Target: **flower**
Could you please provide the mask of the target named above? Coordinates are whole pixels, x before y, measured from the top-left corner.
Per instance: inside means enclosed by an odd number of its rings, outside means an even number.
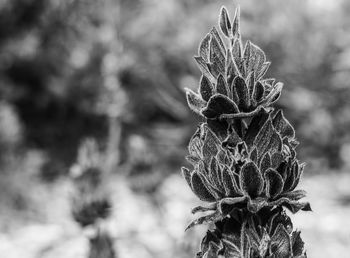
[[[281,82],[275,83],[275,79],[262,79],[271,64],[267,62],[265,53],[257,46],[249,41],[245,45],[244,50],[241,39],[239,25],[239,11],[236,12],[232,27],[227,17],[225,23],[230,26],[225,30],[221,22],[220,26],[224,35],[229,39],[230,45],[226,47],[222,38],[215,27],[207,34],[201,42],[199,47],[198,54],[195,58],[199,68],[203,74],[199,84],[198,94],[189,89],[186,89],[187,102],[190,108],[195,112],[209,119],[226,118],[249,117],[253,115],[262,108],[269,106],[278,100],[283,86]]]
[[[293,226],[289,217],[283,211],[288,208],[293,214],[301,210],[311,211],[310,203],[300,201],[305,195],[305,191],[296,189],[305,166],[296,157],[297,142],[294,129],[281,110],[275,110],[271,105],[279,99],[283,85],[272,80],[263,78],[270,64],[266,59],[265,52],[248,40],[243,50],[239,27],[239,11],[238,9],[231,24],[227,11],[223,6],[218,23],[222,33],[230,41],[227,48],[218,31],[214,27],[202,41],[195,59],[202,73],[198,92],[187,89],[186,95],[189,107],[195,112],[205,118],[205,122],[200,125],[191,139],[188,147],[189,153],[187,159],[194,168],[181,167],[183,176],[194,193],[205,205],[194,207],[192,213],[203,212],[205,213],[190,223],[187,229],[201,223],[210,223],[213,228],[203,239],[198,257],[204,258],[215,257],[275,257],[282,258],[286,257],[305,258],[304,245],[300,237],[300,233],[292,231]]]
[[[262,110],[259,114],[252,119],[248,127],[240,133],[236,132],[234,126],[230,126],[225,140],[221,141],[209,127],[207,123],[201,125],[190,141],[189,146],[189,155],[187,159],[193,164],[193,170],[183,167],[182,172],[189,186],[199,199],[210,204],[204,207],[201,206],[194,208],[193,212],[204,211],[213,211],[213,212],[197,219],[191,223],[189,227],[205,222],[221,220],[236,209],[247,208],[249,212],[254,213],[265,207],[284,206],[294,213],[300,210],[310,210],[310,204],[298,201],[306,195],[304,191],[295,189],[301,177],[304,167],[296,158],[295,148],[297,143],[294,137],[294,131],[290,124],[284,117],[281,110],[274,114]]]

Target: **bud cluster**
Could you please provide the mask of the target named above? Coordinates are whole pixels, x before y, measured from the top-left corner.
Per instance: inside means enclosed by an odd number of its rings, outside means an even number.
[[[187,159],[192,165],[191,169],[183,167],[182,173],[188,184],[196,196],[208,204],[193,208],[193,213],[206,212],[187,227],[205,223],[214,225],[214,230],[208,231],[202,242],[198,257],[260,257],[305,257],[304,244],[300,237],[300,232],[294,231],[290,218],[285,214],[285,208],[295,213],[301,210],[311,210],[309,203],[298,201],[305,196],[305,191],[296,189],[305,166],[296,157],[297,142],[294,129],[281,110],[276,110],[271,106],[279,99],[283,84],[272,79],[265,79],[264,76],[270,64],[266,59],[266,55],[260,48],[248,40],[243,48],[240,32],[238,8],[232,22],[223,6],[219,19],[220,32],[214,27],[204,38],[199,46],[198,55],[195,59],[202,74],[197,93],[189,89],[186,90],[187,101],[190,108],[205,119],[190,140]]]

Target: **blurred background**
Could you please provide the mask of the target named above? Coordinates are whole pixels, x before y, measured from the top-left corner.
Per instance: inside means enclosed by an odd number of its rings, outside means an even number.
[[[180,175],[180,167],[185,164],[186,146],[200,119],[186,107],[184,87],[197,89],[200,73],[193,60],[200,40],[217,21],[220,6],[226,5],[232,16],[237,5],[241,6],[241,27],[243,39],[250,39],[264,50],[272,64],[267,74],[286,84],[279,105],[295,127],[299,142],[299,158],[307,163],[301,188],[306,190],[314,211],[310,213],[301,213],[293,217],[295,227],[301,230],[310,257],[349,257],[350,247],[350,60],[350,2],[346,0],[265,0],[224,1],[193,0],[0,0],[0,252],[8,258],[31,258],[88,257],[90,228],[81,228],[72,217],[72,197],[75,187],[71,176],[81,143],[88,137],[95,139],[105,158],[103,163],[104,179],[103,188],[107,189],[112,209],[107,224],[117,258],[143,257],[193,257],[205,227],[183,232],[192,217],[189,209],[199,202]]]

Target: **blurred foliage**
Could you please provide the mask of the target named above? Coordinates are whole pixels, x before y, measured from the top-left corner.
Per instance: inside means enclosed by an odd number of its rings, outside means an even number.
[[[247,32],[246,36],[266,50],[268,58],[273,62],[269,73],[285,83],[285,90],[280,103],[286,111],[286,115],[296,126],[297,135],[301,143],[301,158],[318,167],[325,166],[340,168],[349,156],[350,137],[347,132],[350,124],[349,58],[350,54],[349,41],[350,19],[347,14],[350,7],[348,1],[283,1],[271,0],[225,1],[171,0],[163,1],[149,0],[121,1],[103,0],[68,0],[64,1],[46,0],[8,0],[0,2],[0,66],[1,122],[0,135],[1,149],[17,146],[41,149],[49,158],[43,168],[43,175],[50,180],[65,172],[74,159],[79,142],[87,136],[97,137],[105,146],[108,139],[109,110],[118,109],[108,101],[111,94],[109,87],[116,79],[124,90],[117,100],[126,102],[121,113],[122,141],[122,163],[127,165],[130,175],[140,176],[155,184],[166,175],[180,166],[187,141],[196,123],[185,105],[183,87],[197,88],[199,73],[192,59],[200,38],[217,19],[215,11],[224,3],[232,11],[238,3],[242,7],[242,29]],[[153,187],[150,182],[147,192]]]

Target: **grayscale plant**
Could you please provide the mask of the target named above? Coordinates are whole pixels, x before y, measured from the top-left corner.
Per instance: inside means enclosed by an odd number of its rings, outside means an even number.
[[[195,59],[202,74],[197,93],[186,88],[187,101],[190,108],[205,119],[190,140],[187,159],[192,165],[192,169],[182,167],[182,174],[195,195],[207,204],[193,208],[193,213],[201,212],[205,214],[190,223],[187,229],[202,223],[210,224],[213,229],[208,231],[201,244],[201,249],[196,257],[239,257],[243,258],[268,257],[284,258],[291,257],[306,257],[303,242],[298,231],[293,231],[293,225],[285,210],[286,208],[294,214],[300,210],[311,211],[309,203],[300,201],[305,195],[305,191],[296,189],[304,169],[304,164],[297,159],[295,150],[298,144],[293,127],[285,117],[282,110],[277,110],[271,106],[279,99],[283,84],[272,79],[266,79],[264,76],[270,64],[266,59],[265,53],[257,46],[248,40],[243,47],[240,31],[240,23],[239,8],[231,22],[226,8],[222,7],[219,19],[220,32],[214,27],[201,42]]]

